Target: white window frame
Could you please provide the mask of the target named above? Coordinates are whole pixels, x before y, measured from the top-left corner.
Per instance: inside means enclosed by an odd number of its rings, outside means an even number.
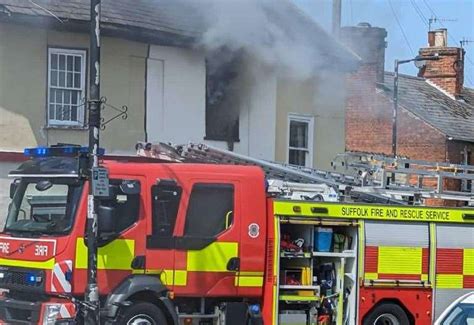
[[[53,54],[62,55],[71,55],[80,56],[82,61],[80,73],[80,83],[81,99],[86,97],[86,76],[87,54],[86,50],[76,49],[68,49],[56,47],[50,47],[48,50],[47,82],[47,123],[48,127],[83,127],[85,119],[84,113],[85,109],[84,105],[85,101],[78,100],[77,115],[78,117],[78,121],[71,121],[57,120],[50,117],[50,96],[51,88],[56,88],[68,90],[77,90],[77,88],[60,87],[51,85],[51,59]]]
[[[305,168],[306,167],[313,167],[313,153],[314,147],[313,149],[314,137],[314,117],[312,116],[294,113],[289,113],[288,116],[287,125],[286,158],[286,162],[289,164],[290,150],[302,150],[302,148],[296,147],[290,147],[290,129],[291,121],[307,123],[308,127],[308,142],[307,155],[305,160],[306,164]]]

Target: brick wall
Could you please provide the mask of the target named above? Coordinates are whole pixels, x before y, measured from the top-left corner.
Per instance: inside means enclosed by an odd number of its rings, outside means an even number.
[[[360,72],[356,76],[352,76],[348,79],[350,94],[347,99],[346,122],[346,150],[379,153],[390,155],[392,151],[392,101],[384,94],[376,93],[375,86],[371,87],[368,83],[363,81]],[[397,125],[397,151],[398,155],[420,160],[435,161],[446,161],[447,157],[446,136],[412,113],[399,106]]]
[[[377,92],[374,83],[370,84],[366,78],[373,78],[374,70],[369,66],[364,66],[359,71],[348,78],[348,93],[346,109],[346,150],[381,153],[390,155],[392,151],[392,116],[393,105],[391,100],[384,94]],[[397,132],[397,151],[399,155],[417,159],[432,161],[446,161],[446,141],[444,135],[399,105]]]
[[[447,146],[447,157],[449,162],[453,163],[462,164],[464,163],[464,159],[463,152],[465,147],[467,147],[468,152],[472,152],[471,153],[470,155],[468,153],[468,159],[469,157],[470,156],[470,161],[469,159],[468,164],[473,165],[474,163],[474,144],[472,143],[460,141],[448,141]]]
[[[384,82],[384,61],[387,33],[385,29],[377,27],[373,27],[368,24],[359,24],[358,26],[342,27],[340,35],[340,41],[357,53],[361,60],[359,70],[349,75],[346,81],[346,93],[345,138],[346,150],[384,153],[391,153],[391,110],[385,104],[386,100],[377,95],[376,82]]]
[[[398,154],[409,157],[410,159],[423,160],[435,162],[442,162],[446,160],[446,137],[438,131],[413,114],[403,109],[399,113],[398,148]],[[453,205],[448,201],[433,199],[426,199],[425,204],[432,206],[448,206]],[[433,178],[423,178],[423,186],[434,189],[437,189],[437,180]],[[412,176],[409,182],[415,186],[419,182],[418,177]],[[411,166],[415,168],[416,166]]]
[[[346,137],[345,142],[347,151],[357,151],[372,152],[390,154],[391,150],[392,123],[391,120],[392,112],[390,102],[381,95],[376,92],[375,81],[377,70],[373,65],[362,65],[358,71],[350,75],[347,80],[346,114],[345,119]]]
[[[445,135],[441,133],[419,118],[415,115],[402,108],[399,112],[398,117],[397,150],[399,155],[408,157],[412,159],[427,160],[427,161],[440,162],[446,161],[446,139]]]

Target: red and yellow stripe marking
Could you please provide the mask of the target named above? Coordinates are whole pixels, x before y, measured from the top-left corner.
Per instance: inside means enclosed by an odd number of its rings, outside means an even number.
[[[429,272],[429,248],[411,247],[383,246],[367,246],[365,249],[365,280],[416,280],[427,281]]]
[[[436,269],[436,287],[443,289],[469,289],[474,288],[474,249],[472,248],[467,249],[451,248],[437,248]]]

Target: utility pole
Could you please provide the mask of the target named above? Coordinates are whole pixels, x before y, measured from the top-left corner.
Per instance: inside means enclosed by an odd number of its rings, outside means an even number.
[[[393,89],[393,93],[392,126],[392,154],[395,158],[397,155],[397,124],[398,108],[399,94],[398,90],[399,82],[399,65],[404,64],[411,62],[414,62],[416,67],[420,69],[421,68],[426,65],[426,61],[437,60],[441,58],[436,54],[432,56],[416,56],[415,58],[404,60],[394,59],[394,68]]]
[[[90,88],[88,105],[89,149],[89,184],[88,207],[87,216],[86,241],[88,252],[87,287],[85,293],[85,301],[91,308],[86,308],[85,321],[86,324],[99,324],[99,292],[97,282],[97,248],[98,226],[98,218],[97,213],[98,199],[94,194],[92,183],[93,183],[94,172],[99,166],[99,133],[101,120],[100,113],[101,108],[100,89],[100,18],[101,0],[91,0],[90,7],[90,74],[89,83]]]
[[[333,35],[337,38],[339,38],[339,34],[341,26],[341,13],[342,7],[341,0],[333,0],[332,20],[332,29]]]

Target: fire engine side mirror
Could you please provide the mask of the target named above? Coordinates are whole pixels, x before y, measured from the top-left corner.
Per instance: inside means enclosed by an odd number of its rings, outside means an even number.
[[[126,194],[127,195],[136,195],[140,194],[140,184],[138,181],[134,180],[124,180],[120,186],[119,187],[122,193]]]
[[[114,220],[115,211],[115,207],[100,205],[98,207],[98,231],[100,235],[99,235],[101,238],[101,235],[107,237],[114,234],[115,230],[116,220]]]
[[[15,193],[17,189],[19,184],[19,180],[14,180],[10,185],[9,195],[10,199],[13,199]]]

